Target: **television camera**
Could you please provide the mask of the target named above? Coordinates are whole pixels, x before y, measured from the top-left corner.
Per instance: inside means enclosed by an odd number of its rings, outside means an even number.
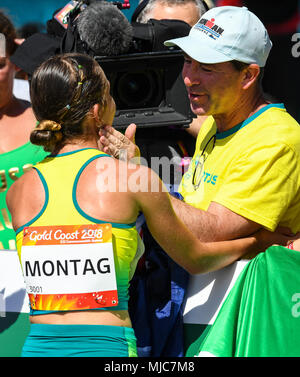
[[[178,49],[164,47],[163,40],[184,36],[189,33],[190,26],[183,21],[175,20],[150,20],[145,24],[126,21],[131,28],[124,27],[124,32],[113,28],[108,11],[109,7],[103,3],[113,4],[118,10],[120,17],[120,26],[126,18],[120,10],[130,8],[129,0],[122,2],[109,2],[105,0],[72,0],[64,7],[54,12],[53,17],[47,23],[47,35],[38,34],[29,37],[19,48],[12,58],[13,62],[28,73],[32,74],[35,66],[49,56],[59,53],[72,52],[76,51],[86,53],[94,57],[103,69],[111,85],[111,93],[116,103],[117,110],[113,125],[116,129],[125,129],[129,123],[136,123],[141,128],[172,126],[180,128],[189,126],[194,116],[191,110],[185,86],[181,74],[183,63],[183,53]],[[78,20],[82,17],[87,17],[88,23],[80,29]],[[26,65],[25,53],[35,64]],[[103,44],[109,38],[110,51]],[[49,39],[50,43],[45,43],[45,38]],[[116,47],[123,43],[123,48]]]

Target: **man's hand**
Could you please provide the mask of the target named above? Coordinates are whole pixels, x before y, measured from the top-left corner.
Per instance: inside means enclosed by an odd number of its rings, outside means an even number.
[[[280,227],[276,229],[276,232],[280,232],[281,234],[285,235],[290,239],[287,244],[283,246],[288,246],[289,244],[293,244],[290,246],[292,246],[291,248],[297,251],[300,251],[300,235],[299,231],[296,235],[292,233],[292,231],[288,228],[286,228]]]
[[[136,125],[132,123],[127,128],[124,135],[110,126],[106,126],[100,129],[99,133],[100,137],[98,144],[100,150],[115,157],[115,158],[124,160],[125,159],[128,161],[132,159],[140,156],[140,152],[139,148],[135,145],[135,139]]]
[[[257,241],[258,245],[257,250],[264,251],[269,247],[273,245],[279,245],[286,246],[292,242],[299,242],[300,233],[294,234],[293,235],[289,232],[287,228],[277,228],[276,232],[272,232],[265,229],[261,229],[253,234]],[[249,254],[243,256],[243,259],[251,259],[257,255],[257,253]]]

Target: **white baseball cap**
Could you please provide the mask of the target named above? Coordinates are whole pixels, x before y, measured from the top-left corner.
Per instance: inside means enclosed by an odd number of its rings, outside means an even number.
[[[215,7],[206,12],[192,28],[188,36],[169,40],[163,43],[167,46],[177,46],[193,59],[202,63],[211,64],[224,62],[234,60],[250,64],[255,63],[261,67],[265,66],[272,44],[267,31],[263,24],[255,14],[249,11],[246,7],[224,6]]]

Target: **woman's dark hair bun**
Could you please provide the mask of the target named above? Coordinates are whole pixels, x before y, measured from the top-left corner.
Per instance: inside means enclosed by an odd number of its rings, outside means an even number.
[[[61,125],[55,121],[49,120],[44,120],[37,123],[37,127],[31,132],[30,139],[31,143],[38,145],[43,146],[45,151],[51,152],[54,148],[57,143],[59,143],[62,138]]]

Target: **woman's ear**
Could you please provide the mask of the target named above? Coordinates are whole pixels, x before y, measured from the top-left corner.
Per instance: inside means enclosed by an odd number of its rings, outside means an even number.
[[[243,72],[244,74],[242,83],[243,87],[243,89],[247,89],[254,84],[258,77],[260,72],[260,67],[256,64],[250,64]]]
[[[93,116],[95,120],[97,126],[100,127],[103,123],[102,119],[103,115],[103,107],[98,104],[98,103],[94,105],[92,110]]]

